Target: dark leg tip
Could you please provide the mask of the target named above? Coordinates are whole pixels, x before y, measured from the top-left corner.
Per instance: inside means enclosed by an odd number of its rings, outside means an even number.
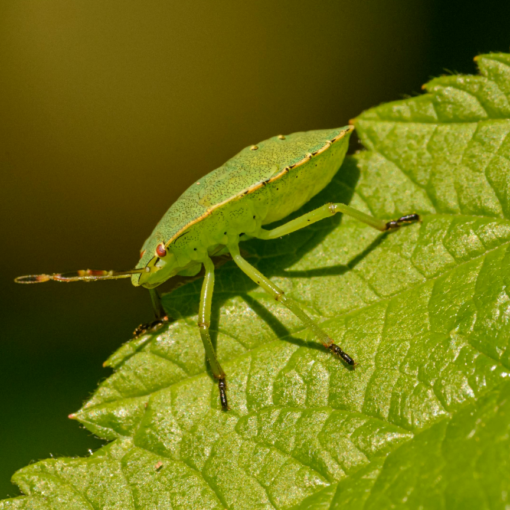
[[[134,337],[136,338],[148,332],[155,332],[159,330],[169,320],[167,315],[159,319],[157,319],[150,323],[142,324],[135,329],[133,333]]]
[[[133,336],[136,338],[140,336],[146,332],[149,329],[150,325],[146,323],[143,323],[136,327],[136,328],[133,333]]]
[[[413,223],[419,221],[420,221],[420,217],[418,214],[414,213],[413,214],[407,215],[400,217],[397,221],[397,223],[402,224]]]
[[[412,214],[406,215],[399,218],[400,219],[390,221],[386,223],[386,230],[390,230],[395,229],[401,226],[401,225],[408,224],[420,221],[420,217],[418,214],[414,213]]]
[[[218,384],[220,395],[220,400],[222,408],[223,411],[227,411],[229,410],[226,392],[226,381],[223,377],[223,379],[219,379]]]
[[[346,353],[338,346],[335,344],[331,344],[328,348],[332,353],[338,356],[344,361],[348,364],[353,367],[356,365],[355,361]]]

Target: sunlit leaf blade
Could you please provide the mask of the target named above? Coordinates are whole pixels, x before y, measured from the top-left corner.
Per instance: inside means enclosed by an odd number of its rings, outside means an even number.
[[[0,502],[0,509],[119,508],[270,509],[505,508],[510,490],[509,442],[510,416],[509,402],[510,274],[510,104],[510,56],[497,54],[478,57],[481,76],[447,76],[428,83],[425,95],[376,107],[357,118],[354,124],[367,150],[347,159],[333,183],[304,208],[309,210],[331,200],[344,202],[388,220],[413,211],[421,214],[423,222],[383,236],[348,218],[334,218],[273,242],[251,241],[244,244],[252,263],[301,303],[360,365],[352,372],[324,350],[291,314],[267,297],[229,262],[218,269],[212,324],[220,360],[227,373],[231,412],[221,412],[216,386],[207,370],[196,321],[201,280],[183,286],[165,297],[164,305],[175,321],[165,329],[126,344],[108,362],[117,371],[104,382],[75,417],[93,433],[114,441],[87,459],[51,459],[18,470],[13,479],[28,496]]]
[[[508,503],[506,498],[510,477],[510,443],[508,439],[510,432],[510,383],[506,382],[451,416],[416,434],[412,440],[397,448],[384,459],[379,458],[349,478],[332,485],[308,498],[294,509],[305,510],[331,509],[372,510],[383,508],[477,509],[484,510],[506,507]]]

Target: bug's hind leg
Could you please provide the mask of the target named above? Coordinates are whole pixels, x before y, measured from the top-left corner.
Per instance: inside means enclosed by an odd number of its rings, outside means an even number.
[[[133,334],[135,338],[136,338],[147,332],[154,332],[158,330],[168,321],[168,317],[165,312],[161,302],[161,299],[157,290],[153,289],[149,289],[153,306],[155,313],[156,319],[150,323],[142,324],[138,326],[135,330]]]
[[[346,353],[338,346],[333,341],[323,329],[310,317],[301,308],[295,301],[285,295],[284,292],[244,259],[240,254],[239,247],[236,243],[228,246],[233,259],[243,272],[275,299],[291,311],[315,334],[324,346],[331,352],[339,357],[350,366],[354,367],[356,364],[353,358]]]
[[[199,309],[199,319],[198,324],[202,341],[204,346],[205,352],[214,376],[218,381],[220,401],[223,411],[229,410],[226,391],[226,375],[217,359],[211,339],[209,330],[210,324],[211,308],[212,298],[214,287],[214,265],[209,257],[204,261],[205,273],[204,281],[202,286]]]
[[[255,237],[268,240],[280,237],[301,229],[316,222],[339,213],[350,216],[374,228],[383,232],[395,229],[403,225],[420,221],[419,214],[411,214],[403,216],[396,220],[387,221],[376,218],[344,204],[340,203],[328,203],[311,212],[307,213],[272,230],[267,230],[261,229],[257,234],[250,234]]]

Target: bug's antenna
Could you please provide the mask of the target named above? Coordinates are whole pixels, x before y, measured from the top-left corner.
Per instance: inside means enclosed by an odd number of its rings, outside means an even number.
[[[64,273],[29,275],[17,277],[14,281],[21,284],[30,284],[46,282],[51,280],[59,282],[89,281],[106,280],[127,278],[134,274],[142,273],[145,269],[134,269],[125,271],[99,270],[85,269],[87,270],[79,270],[74,272]]]

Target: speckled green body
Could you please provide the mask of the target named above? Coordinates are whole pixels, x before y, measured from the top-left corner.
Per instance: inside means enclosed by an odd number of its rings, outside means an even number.
[[[237,240],[240,234],[255,234],[262,226],[281,219],[298,209],[326,186],[339,169],[346,153],[351,127],[342,128],[304,132],[270,138],[257,146],[247,147],[219,168],[211,172],[189,187],[164,215],[142,247],[142,256],[136,268],[147,268],[145,273],[132,275],[132,284],[153,289],[176,274],[187,275],[196,274],[207,257],[221,252],[229,241]],[[156,248],[162,243],[166,246],[167,254],[164,258],[157,257]]]

